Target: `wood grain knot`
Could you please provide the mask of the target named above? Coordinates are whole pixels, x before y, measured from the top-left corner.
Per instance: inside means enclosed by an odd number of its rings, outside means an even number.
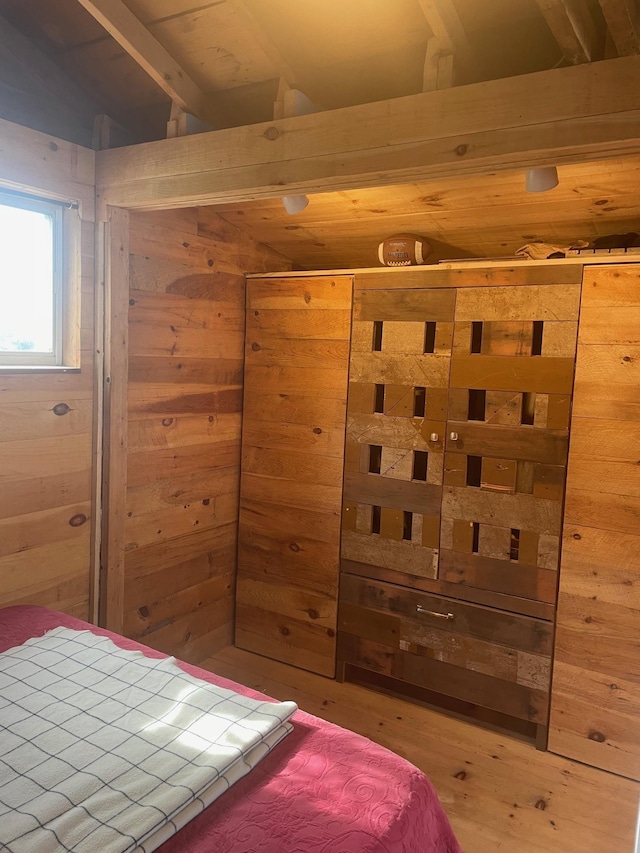
[[[330,628],[328,629],[327,630],[327,636],[331,638],[335,637],[335,630],[334,630]]]
[[[280,633],[284,636],[288,636],[290,633],[290,629],[289,629],[285,626],[281,626],[280,629]]]
[[[261,349],[260,345],[256,342],[254,342],[251,346],[251,348],[253,352],[257,352],[261,350]]]
[[[264,136],[267,140],[272,141],[276,140],[280,134],[279,130],[276,127],[272,126],[268,128],[264,131]]]
[[[213,267],[215,262],[214,261],[213,259],[208,259],[207,264],[209,267]]]
[[[162,424],[164,427],[168,427],[172,425],[174,420],[173,418],[165,418],[162,420]]]
[[[67,413],[71,411],[70,407],[65,403],[59,403],[54,406],[52,410],[56,416],[63,416],[67,414]]]
[[[138,611],[141,617],[146,619],[149,615],[149,611],[148,607],[144,606],[141,606]]]
[[[313,433],[317,435],[323,434],[322,433],[322,429],[318,427],[317,427],[313,429]]]
[[[300,552],[300,546],[296,543],[294,542],[290,544],[290,550],[291,550],[296,553]]]
[[[606,736],[602,733],[598,731],[589,731],[588,738],[593,741],[600,743],[604,743],[606,740]]]
[[[312,298],[311,294],[307,292],[304,295],[304,300],[306,304],[309,304],[311,302]]]
[[[455,153],[459,156],[463,156],[467,153],[468,149],[468,145],[466,144],[461,144],[455,148]]]
[[[71,517],[69,521],[69,525],[73,527],[79,527],[83,525],[87,520],[87,516],[81,513],[80,513]]]
[[[208,498],[202,500],[202,505],[205,506],[209,506],[211,502],[212,501]]]
[[[574,533],[571,537],[575,540],[581,540],[582,536],[578,533]]]
[[[318,619],[320,614],[319,614],[317,610],[310,608],[307,612],[310,619],[312,620],[316,620]]]
[[[629,363],[630,362],[633,360],[632,357],[627,355],[628,356],[624,356],[622,360],[625,362]]]
[[[547,802],[543,799],[539,799],[535,804],[535,808],[539,810],[546,810],[547,806]]]
[[[454,778],[461,780],[465,780],[467,775],[466,771],[462,770],[461,770],[454,774]]]

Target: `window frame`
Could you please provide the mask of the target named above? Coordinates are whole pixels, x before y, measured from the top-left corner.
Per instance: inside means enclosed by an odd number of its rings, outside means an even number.
[[[28,210],[51,216],[52,224],[52,264],[53,352],[40,352],[20,351],[14,352],[0,351],[0,370],[23,367],[27,368],[55,368],[63,365],[65,342],[64,314],[65,310],[64,300],[65,292],[64,271],[66,267],[65,258],[65,203],[55,199],[47,199],[39,196],[13,191],[0,185],[0,205]]]

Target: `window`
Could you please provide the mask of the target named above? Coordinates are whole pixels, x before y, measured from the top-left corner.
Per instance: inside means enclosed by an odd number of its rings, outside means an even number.
[[[52,366],[62,364],[62,328],[63,206],[58,203],[0,190],[0,366],[15,366],[26,365]]]

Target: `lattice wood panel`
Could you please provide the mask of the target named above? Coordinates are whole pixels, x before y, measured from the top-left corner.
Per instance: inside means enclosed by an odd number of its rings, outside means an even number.
[[[455,295],[454,290],[379,290],[356,295],[351,351],[342,535],[342,560],[405,571],[416,576],[436,578],[443,476],[444,434],[446,423],[447,395],[452,342]]]
[[[578,317],[580,285],[458,289],[455,317],[448,413],[441,533],[440,579],[547,602],[555,601]]]

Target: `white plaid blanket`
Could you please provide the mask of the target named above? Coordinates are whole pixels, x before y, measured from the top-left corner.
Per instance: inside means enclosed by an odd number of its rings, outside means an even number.
[[[295,704],[259,702],[189,676],[170,658],[157,660],[117,647],[110,639],[60,627],[0,654],[0,849],[17,853],[81,853],[137,851],[150,853],[255,766],[293,728],[287,721],[296,708]]]

